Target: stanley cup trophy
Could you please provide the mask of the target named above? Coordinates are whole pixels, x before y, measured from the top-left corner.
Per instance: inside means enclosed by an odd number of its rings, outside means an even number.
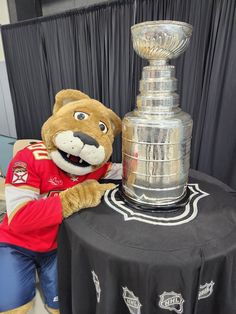
[[[177,88],[177,81],[175,77],[175,67],[168,64],[168,60],[177,57],[187,49],[192,32],[192,26],[186,23],[175,21],[150,21],[134,25],[131,29],[134,49],[139,56],[149,60],[149,65],[143,68],[139,89],[140,93],[137,97],[137,108],[124,116],[122,130],[122,161],[123,165],[122,188],[123,196],[132,203],[140,205],[140,208],[163,209],[181,206],[185,200],[184,206],[187,201],[187,186],[190,162],[190,152],[192,128],[192,120],[189,114],[182,111],[179,106],[179,96],[176,92]]]

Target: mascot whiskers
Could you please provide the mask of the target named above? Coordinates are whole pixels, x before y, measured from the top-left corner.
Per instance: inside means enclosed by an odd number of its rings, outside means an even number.
[[[109,162],[112,152],[112,145],[115,137],[121,130],[121,120],[115,113],[96,100],[77,90],[62,90],[57,94],[52,116],[45,122],[42,128],[42,141],[28,146],[17,153],[10,163],[6,178],[6,197],[7,213],[0,227],[0,291],[0,312],[11,314],[25,314],[29,312],[35,295],[35,272],[37,271],[45,301],[49,313],[59,313],[59,305],[57,287],[57,267],[56,263],[57,235],[59,226],[63,219],[82,209],[98,205],[105,191],[114,188],[113,183],[101,184],[97,181],[106,176],[113,166]]]

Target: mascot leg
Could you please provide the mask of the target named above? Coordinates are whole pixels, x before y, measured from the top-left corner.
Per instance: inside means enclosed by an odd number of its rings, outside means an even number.
[[[30,302],[24,305],[14,309],[3,312],[0,313],[2,314],[26,314],[30,311],[31,307],[32,309],[33,301],[30,301]]]
[[[50,314],[60,314],[60,311],[58,309],[54,309],[49,307],[46,307]]]

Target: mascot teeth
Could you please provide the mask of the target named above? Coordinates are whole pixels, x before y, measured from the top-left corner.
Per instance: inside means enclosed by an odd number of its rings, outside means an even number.
[[[79,166],[86,167],[90,166],[90,164],[84,160],[79,156],[76,156],[65,152],[61,150],[58,150],[60,154],[63,158],[63,159],[72,164],[76,166],[78,166],[79,163]]]
[[[84,160],[80,158],[80,160],[79,157],[72,155],[68,153],[66,156],[68,156],[66,157],[72,161],[82,163],[83,161]],[[79,161],[77,160],[79,159]]]

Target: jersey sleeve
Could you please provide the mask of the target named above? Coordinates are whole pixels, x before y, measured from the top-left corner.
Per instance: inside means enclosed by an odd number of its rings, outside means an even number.
[[[62,208],[59,196],[50,197],[46,199],[41,199],[40,190],[41,180],[39,175],[35,166],[35,161],[31,151],[26,148],[19,152],[18,152],[9,165],[6,177],[6,185],[5,189],[6,199],[6,204],[9,228],[15,231],[28,232],[37,228],[45,228],[56,224],[60,224],[62,220]]]

